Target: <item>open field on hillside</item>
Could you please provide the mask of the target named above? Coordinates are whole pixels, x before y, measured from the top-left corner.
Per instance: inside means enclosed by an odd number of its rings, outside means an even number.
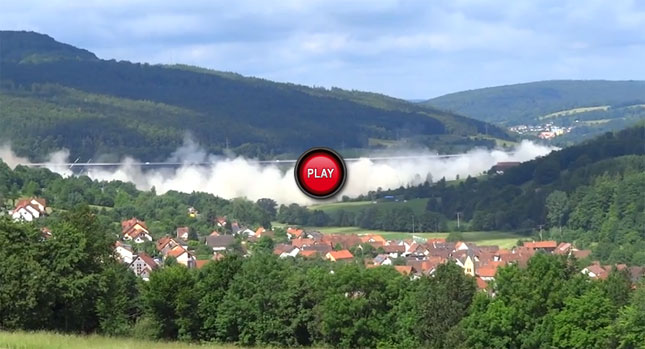
[[[343,202],[328,203],[309,206],[309,209],[314,210],[321,210],[328,214],[332,214],[341,209],[351,212],[358,212],[367,207],[373,206],[386,209],[398,206],[405,206],[409,207],[417,214],[422,214],[425,210],[428,199],[412,199],[407,201],[379,201],[375,202],[369,201]]]
[[[601,110],[606,112],[611,106],[605,105],[603,106],[583,107],[570,109],[556,112],[552,113],[539,117],[539,119],[558,118],[556,117],[567,116],[582,113]]]
[[[174,342],[161,342],[147,341],[125,338],[114,338],[95,335],[84,336],[78,335],[67,335],[48,332],[4,332],[0,331],[0,349],[84,349],[88,348],[97,349],[186,349],[190,348],[209,349],[225,349],[240,348],[242,347],[231,345],[202,345]]]

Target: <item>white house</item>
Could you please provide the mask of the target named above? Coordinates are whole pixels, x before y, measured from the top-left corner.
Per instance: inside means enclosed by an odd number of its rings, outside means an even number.
[[[32,198],[26,199],[19,200],[14,209],[10,213],[14,220],[23,220],[29,222],[34,221],[32,220],[37,219],[46,214],[46,200],[41,198]]]
[[[158,265],[153,258],[144,253],[139,253],[130,265],[129,267],[137,276],[142,278],[145,282],[149,280],[150,273],[154,270],[158,268]]]
[[[291,249],[292,250],[282,252],[279,257],[281,258],[294,257],[294,258],[299,254],[300,250],[299,248],[295,247]]]
[[[171,250],[167,253],[166,258],[173,257],[178,263],[183,265],[189,268],[195,267],[196,261],[195,257],[182,247],[180,246],[176,246]]]
[[[130,264],[132,263],[134,256],[134,254],[131,246],[129,245],[124,244],[119,241],[117,241],[115,245],[115,252],[117,256],[123,263]]]

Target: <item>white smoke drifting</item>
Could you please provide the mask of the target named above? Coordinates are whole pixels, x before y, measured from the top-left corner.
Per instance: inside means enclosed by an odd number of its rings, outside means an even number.
[[[185,164],[176,169],[142,169],[133,158],[125,158],[116,170],[90,168],[85,174],[95,180],[118,180],[132,182],[141,190],[149,190],[154,186],[158,194],[171,190],[186,192],[200,191],[214,194],[223,198],[245,197],[251,200],[262,198],[271,198],[282,204],[296,203],[301,204],[312,204],[313,200],[300,192],[295,182],[292,165],[286,172],[276,165],[269,165],[241,157],[231,158],[224,158],[208,154],[192,141],[186,141],[184,145],[176,150],[170,157],[169,162],[179,162]],[[489,169],[498,162],[509,161],[527,161],[539,156],[543,156],[555,149],[524,140],[510,152],[499,150],[474,149],[458,156],[449,158],[418,158],[424,155],[431,156],[435,154],[428,150],[401,153],[397,152],[396,156],[413,155],[414,159],[399,159],[375,161],[365,158],[347,163],[348,177],[345,187],[338,196],[346,195],[353,197],[378,188],[387,189],[419,184],[430,178],[437,180],[444,177],[448,180],[481,174]],[[68,165],[60,165],[68,162],[68,151],[60,151],[50,155],[50,170],[66,175],[72,175]],[[8,147],[0,147],[0,157],[12,167],[18,164],[28,164],[27,159],[17,157]],[[191,163],[210,162],[210,166],[191,165]]]

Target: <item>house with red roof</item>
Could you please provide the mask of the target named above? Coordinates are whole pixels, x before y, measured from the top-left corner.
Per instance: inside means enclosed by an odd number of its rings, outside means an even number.
[[[47,214],[47,203],[46,199],[32,197],[34,198],[23,199],[19,200],[16,204],[14,209],[10,213],[11,217],[15,220],[20,220],[30,222],[43,216]]]
[[[215,220],[215,224],[219,227],[225,227],[227,221],[226,217],[216,217]]]
[[[603,266],[597,261],[596,261],[590,265],[582,270],[581,272],[586,275],[593,279],[606,279],[611,271],[611,267]]]
[[[183,265],[189,268],[195,267],[195,262],[196,260],[194,256],[181,246],[176,246],[169,251],[165,256],[166,259],[170,258],[174,258],[178,263]]]
[[[291,245],[297,247],[301,249],[305,247],[314,245],[315,243],[313,239],[305,238],[298,238],[300,239],[295,239],[291,240]]]
[[[304,230],[302,229],[295,228],[291,227],[288,227],[286,232],[289,239],[293,239],[302,237],[304,233]]]
[[[142,278],[144,281],[148,281],[150,276],[151,272],[159,267],[158,263],[151,257],[145,253],[141,252],[143,253],[138,253],[132,262],[129,267],[137,276]]]
[[[181,239],[182,240],[187,241],[189,236],[189,231],[190,231],[189,227],[185,226],[181,227],[177,227],[176,231],[176,235],[177,239]]]
[[[337,251],[331,251],[326,254],[325,258],[333,262],[342,261],[352,260],[353,256],[349,250],[345,249]]]
[[[131,218],[130,220],[122,221],[121,224],[122,228],[123,240],[129,241],[133,241],[136,243],[142,243],[153,240],[144,221],[141,221],[135,218]]]
[[[359,236],[362,243],[378,243],[385,244],[386,240],[380,235],[374,234],[367,234]]]
[[[558,246],[557,242],[552,240],[546,240],[548,241],[526,242],[522,245],[526,248],[527,248],[531,249],[535,251],[542,251],[550,253],[554,252],[555,250]]]

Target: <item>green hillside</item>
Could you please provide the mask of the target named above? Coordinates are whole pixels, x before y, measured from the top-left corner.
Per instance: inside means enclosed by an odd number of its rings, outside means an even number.
[[[387,144],[410,144],[430,146],[440,151],[455,152],[474,146],[494,146],[496,139],[513,140],[504,130],[485,123],[435,109],[376,94],[335,89],[330,90],[280,83],[194,67],[152,65],[99,59],[88,51],[57,42],[48,36],[31,32],[5,32],[0,32],[0,117],[4,126],[0,133],[0,140],[9,141],[20,155],[41,158],[47,152],[64,147],[83,160],[106,154],[118,157],[129,153],[150,161],[165,159],[189,134],[209,152],[220,153],[227,147],[239,154],[264,158],[286,153],[298,153],[310,147],[324,145],[343,150],[360,149]]]
[[[645,81],[614,81],[592,80],[562,80],[558,81],[543,81],[478,89],[454,93],[434,98],[421,104],[445,109],[484,121],[507,125],[513,125],[533,122],[546,115],[576,108],[607,106],[621,107],[645,103]]]
[[[535,234],[543,228],[541,238],[550,238],[560,241],[573,241],[580,247],[585,246],[593,249],[595,258],[604,261],[644,265],[645,260],[645,201],[642,194],[645,190],[645,126],[637,126],[614,133],[609,133],[578,145],[566,148],[509,169],[500,175],[493,174],[485,181],[475,178],[469,178],[455,186],[448,186],[443,180],[431,185],[427,184],[369,194],[378,198],[388,195],[428,199],[426,210],[449,218],[459,211],[471,230],[497,230],[522,232],[526,234]]]

